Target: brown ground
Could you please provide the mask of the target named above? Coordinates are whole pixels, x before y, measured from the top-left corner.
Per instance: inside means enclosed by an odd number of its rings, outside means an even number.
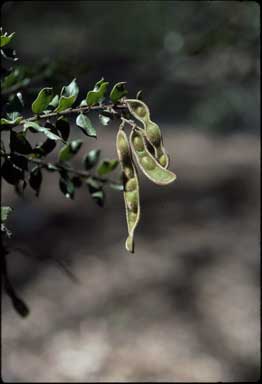
[[[137,230],[135,255],[128,255],[124,248],[126,229],[121,192],[109,191],[106,207],[101,209],[93,204],[87,192],[82,190],[74,203],[63,198],[58,190],[55,176],[51,175],[49,184],[44,187],[41,194],[41,203],[31,195],[23,203],[16,201],[9,187],[3,186],[3,200],[17,206],[17,211],[11,224],[17,229],[13,246],[24,246],[36,257],[32,258],[16,252],[10,255],[10,267],[20,293],[31,307],[31,315],[26,319],[17,318],[7,298],[3,298],[2,335],[2,378],[7,382],[24,382],[153,381],[256,381],[259,376],[260,347],[259,310],[259,184],[259,139],[251,136],[234,136],[230,138],[210,138],[201,134],[183,133],[172,134],[170,129],[164,142],[170,153],[175,152],[175,159],[171,165],[178,177],[172,186],[160,188],[143,179],[141,188],[142,208],[142,220]],[[74,282],[51,261],[53,257],[64,258],[70,265],[70,270],[79,282]],[[102,134],[106,140],[101,144],[108,156],[114,156],[112,132]]]

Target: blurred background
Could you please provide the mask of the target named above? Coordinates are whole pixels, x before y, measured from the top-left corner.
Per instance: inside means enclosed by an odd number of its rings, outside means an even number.
[[[161,125],[165,146],[171,157],[171,168],[177,175],[176,182],[167,187],[159,187],[141,177],[142,218],[136,232],[136,252],[132,256],[125,251],[126,227],[123,198],[120,191],[107,190],[105,208],[95,206],[86,188],[81,188],[74,201],[66,199],[59,190],[56,175],[46,174],[39,200],[29,190],[22,199],[15,194],[11,185],[2,182],[2,202],[15,208],[9,224],[14,233],[10,246],[12,250],[8,259],[11,276],[18,291],[30,307],[31,313],[26,319],[19,318],[4,295],[2,302],[2,377],[5,382],[172,381],[258,381],[260,373],[259,271],[260,193],[260,9],[256,2],[217,1],[7,1],[2,7],[2,24],[5,31],[17,33],[13,44],[22,65],[34,68],[52,62],[52,73],[27,87],[27,95],[29,102],[41,86],[66,85],[76,76],[81,89],[80,100],[102,76],[109,82],[128,81],[129,96],[134,97],[139,89],[152,111],[152,119]],[[104,157],[115,158],[115,125],[102,127],[96,120],[98,140],[88,138],[81,152],[95,148],[102,148]]]

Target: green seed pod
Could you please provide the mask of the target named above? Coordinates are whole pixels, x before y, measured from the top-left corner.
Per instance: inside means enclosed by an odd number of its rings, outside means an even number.
[[[128,237],[126,241],[126,248],[129,252],[134,253],[134,232],[140,218],[140,206],[139,187],[139,183],[137,174],[135,166],[133,162],[131,152],[129,148],[128,138],[123,130],[119,130],[117,135],[116,146],[119,159],[123,172],[124,176],[123,180],[124,192],[123,191],[125,205],[126,217],[128,229]]]
[[[136,150],[138,151],[142,151],[144,147],[143,141],[142,140],[139,136],[135,136],[133,140],[133,144]]]
[[[159,126],[155,123],[149,122],[151,123],[148,123],[145,132],[146,130],[146,135],[148,139],[151,144],[158,148],[160,146],[161,142],[161,132]]]
[[[142,172],[152,181],[157,184],[162,185],[166,185],[172,182],[176,179],[176,175],[172,172],[161,166],[158,162],[150,153],[147,149],[146,145],[145,136],[142,132],[137,130],[133,130],[130,135],[130,142],[132,151]],[[133,144],[134,138],[138,136],[140,137],[144,145],[144,151],[137,151]]]
[[[132,178],[128,180],[125,186],[126,187],[126,191],[129,192],[130,192],[134,191],[137,187],[137,182],[135,178]]]
[[[167,156],[164,154],[162,154],[159,159],[159,161],[160,165],[161,165],[165,168],[167,164]]]
[[[155,161],[154,163],[153,157],[150,157],[146,155],[141,158],[141,163],[146,170],[153,170],[156,166]]]
[[[149,151],[163,167],[167,168],[169,164],[169,157],[164,147],[160,128],[157,124],[151,121],[150,117],[150,113],[149,109],[145,103],[140,100],[136,99],[127,99],[126,102],[129,110],[132,115],[143,124],[145,132],[146,138],[151,146],[147,145]],[[162,158],[162,162],[160,163],[160,159],[161,155],[165,157],[165,159]]]

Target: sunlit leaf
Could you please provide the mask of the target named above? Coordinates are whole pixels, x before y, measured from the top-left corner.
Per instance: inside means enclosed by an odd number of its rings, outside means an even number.
[[[97,169],[97,173],[101,176],[103,176],[113,171],[118,165],[118,160],[103,160],[100,164]]]
[[[82,113],[81,113],[77,116],[76,120],[76,124],[81,128],[82,132],[88,136],[92,137],[96,137],[96,130],[94,126],[92,124],[90,120],[87,116]]]
[[[37,97],[32,104],[32,109],[33,113],[38,114],[39,114],[45,110],[49,104],[53,97],[53,89],[51,88],[44,88],[40,90]]]

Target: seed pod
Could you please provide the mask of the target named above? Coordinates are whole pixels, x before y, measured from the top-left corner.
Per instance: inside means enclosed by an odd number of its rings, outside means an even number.
[[[139,182],[136,169],[132,159],[131,150],[130,152],[129,146],[128,139],[125,132],[123,130],[119,130],[117,136],[116,143],[116,147],[119,160],[123,173],[123,179],[124,193],[123,191],[125,205],[126,217],[128,229],[128,237],[126,241],[126,249],[133,254],[134,250],[134,231],[139,221],[140,217],[140,209],[139,186]]]
[[[141,131],[133,129],[130,135],[130,141],[132,152],[134,155],[140,168],[145,175],[152,181],[157,184],[162,185],[166,185],[172,182],[176,179],[176,175],[159,164],[157,160],[151,155],[146,146],[145,136]]]
[[[157,124],[151,121],[150,117],[150,113],[149,109],[145,103],[140,100],[136,99],[127,99],[126,102],[129,110],[132,115],[143,124],[145,132],[146,138],[146,146],[149,151],[164,168],[167,168],[169,164],[169,157],[164,147],[160,128]]]

